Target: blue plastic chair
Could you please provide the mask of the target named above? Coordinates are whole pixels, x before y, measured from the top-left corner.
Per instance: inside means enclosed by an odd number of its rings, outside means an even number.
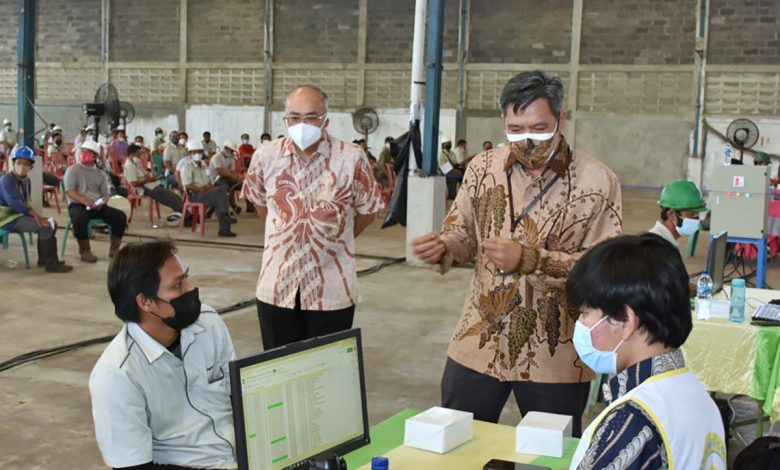
[[[91,238],[94,227],[100,225],[106,225],[108,228],[108,232],[110,236],[112,233],[111,226],[101,219],[99,218],[89,220],[87,227],[88,236]],[[60,257],[64,257],[68,235],[72,227],[72,222],[70,217],[64,231],[61,249]]]
[[[16,233],[21,239],[26,269],[30,269],[29,255],[28,252],[27,242],[25,238],[24,233],[12,232],[8,230],[4,229],[0,229],[0,242],[5,250],[9,245],[9,237],[11,233]],[[29,236],[32,242],[32,235]]]

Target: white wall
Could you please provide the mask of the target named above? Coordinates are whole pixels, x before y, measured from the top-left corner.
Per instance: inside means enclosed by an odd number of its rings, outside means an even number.
[[[232,106],[210,105],[189,106],[186,111],[186,131],[191,139],[202,140],[202,132],[209,131],[213,140],[220,146],[229,138],[239,143],[241,134],[248,133],[252,142],[258,141],[263,128],[263,118],[264,108],[260,106]]]
[[[126,134],[129,141],[133,141],[134,137],[138,135],[143,136],[146,146],[151,145],[155,136],[154,132],[157,127],[162,128],[167,136],[170,131],[179,129],[179,120],[177,114],[163,114],[151,116],[137,116],[131,123],[127,124]]]

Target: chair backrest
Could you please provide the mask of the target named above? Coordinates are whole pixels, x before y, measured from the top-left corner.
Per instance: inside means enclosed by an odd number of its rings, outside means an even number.
[[[394,187],[396,179],[396,174],[394,169],[394,165],[391,163],[385,163],[384,166],[385,173],[388,179],[388,188],[391,192]]]

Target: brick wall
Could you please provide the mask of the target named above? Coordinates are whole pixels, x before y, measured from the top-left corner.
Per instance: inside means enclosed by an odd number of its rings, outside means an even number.
[[[15,64],[17,59],[18,31],[18,12],[19,6],[18,2],[8,1],[0,2],[0,17],[5,19],[4,27],[0,29],[0,61],[7,64],[11,61],[10,63]]]
[[[570,54],[572,13],[571,0],[551,0],[544,2],[533,0],[492,0],[492,1],[471,1],[471,20],[469,61],[480,63],[568,63]]]
[[[101,17],[100,0],[39,0],[38,6],[37,60],[47,62],[51,61],[72,62],[94,62],[100,60],[100,45],[101,41],[100,22]],[[8,1],[3,3],[19,3]]]
[[[143,62],[163,62],[168,61],[175,62],[179,61],[179,27],[180,19],[179,2],[171,0],[166,1],[154,0],[134,0],[130,1],[112,1],[110,8],[110,61]]]
[[[187,36],[188,60],[207,62],[262,62],[263,58],[264,10],[265,0],[239,0],[225,1],[203,0],[188,0],[188,31]],[[276,3],[288,3],[284,1]]]
[[[414,20],[415,0],[397,0],[393,1],[381,0],[368,0],[367,5],[367,62],[384,63],[403,63],[410,64],[412,59],[412,47],[414,28]]]
[[[613,0],[586,0],[584,9],[581,44],[581,64],[649,64],[653,65],[674,64],[693,64],[693,50],[695,39],[695,24],[696,0],[622,0],[619,6]]]
[[[780,64],[780,3],[776,0],[718,0],[713,2],[709,32],[708,63],[715,64]]]
[[[274,53],[276,62],[356,62],[357,49],[359,6],[358,0],[284,0],[275,2],[274,23]]]

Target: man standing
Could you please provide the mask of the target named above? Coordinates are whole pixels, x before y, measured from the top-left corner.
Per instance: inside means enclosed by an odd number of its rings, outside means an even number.
[[[98,218],[102,220],[111,227],[111,239],[109,253],[109,257],[113,257],[119,250],[122,238],[127,227],[127,216],[121,211],[107,205],[110,192],[107,178],[104,172],[96,166],[96,161],[99,157],[101,150],[98,143],[90,139],[81,144],[78,164],[69,167],[66,171],[64,177],[64,187],[69,203],[68,211],[72,224],[74,235],[78,242],[80,258],[83,262],[95,263],[97,258],[91,251],[90,241],[87,227],[90,220]]]
[[[458,165],[456,158],[452,151],[452,142],[448,137],[444,137],[441,144],[441,151],[438,158],[438,164],[441,171],[446,177],[447,195],[448,199],[454,199],[457,193],[459,183],[462,176],[462,172]]]
[[[180,162],[177,170],[180,174],[182,189],[187,192],[190,201],[204,203],[208,206],[215,209],[219,217],[219,228],[218,235],[222,237],[234,237],[237,235],[231,231],[231,224],[236,221],[229,216],[230,205],[228,193],[224,186],[213,186],[206,173],[206,168],[203,162],[203,150],[198,142],[190,142],[188,146],[189,156]]]
[[[34,210],[30,205],[31,182],[27,177],[35,162],[35,156],[33,150],[26,146],[16,147],[12,157],[12,171],[7,174],[0,176],[0,228],[14,232],[23,233],[35,233],[39,236],[37,241],[38,257],[38,266],[44,266],[47,272],[63,273],[72,271],[72,267],[58,260],[55,233],[57,227],[52,218],[48,220]]]
[[[256,206],[257,213],[265,222],[265,246],[257,289],[257,306],[264,348],[268,349],[316,336],[351,328],[358,295],[355,256],[355,239],[374,219],[383,206],[380,187],[375,180],[371,166],[359,146],[336,139],[328,134],[328,111],[327,94],[314,86],[300,86],[287,96],[284,121],[289,136],[266,143],[254,154],[245,179],[242,195]]]
[[[97,442],[105,463],[111,468],[154,470],[196,468],[235,468],[234,434],[230,396],[229,362],[236,357],[226,325],[214,309],[201,303],[198,289],[188,280],[188,271],[170,240],[128,244],[118,253],[108,270],[107,283],[115,314],[125,325],[106,348],[92,370],[89,383]]]
[[[616,174],[589,155],[571,150],[563,135],[566,122],[563,85],[559,79],[539,72],[522,72],[509,80],[501,92],[500,103],[509,146],[480,153],[468,165],[462,188],[452,206],[440,234],[430,233],[412,241],[415,254],[444,274],[455,264],[469,262],[476,256],[476,273],[451,342],[442,381],[442,402],[445,407],[473,412],[475,419],[497,422],[508,396],[513,391],[521,413],[539,411],[572,415],[574,435],[581,432],[581,417],[594,373],[579,361],[571,341],[578,312],[569,307],[563,290],[570,268],[583,253],[601,241],[618,235],[621,229],[620,188]]]
[[[658,204],[661,209],[660,218],[648,232],[653,233],[662,237],[676,247],[680,247],[678,241],[681,236],[693,236],[700,228],[699,213],[707,211],[707,206],[698,187],[693,182],[682,180],[668,184],[663,189]]]

